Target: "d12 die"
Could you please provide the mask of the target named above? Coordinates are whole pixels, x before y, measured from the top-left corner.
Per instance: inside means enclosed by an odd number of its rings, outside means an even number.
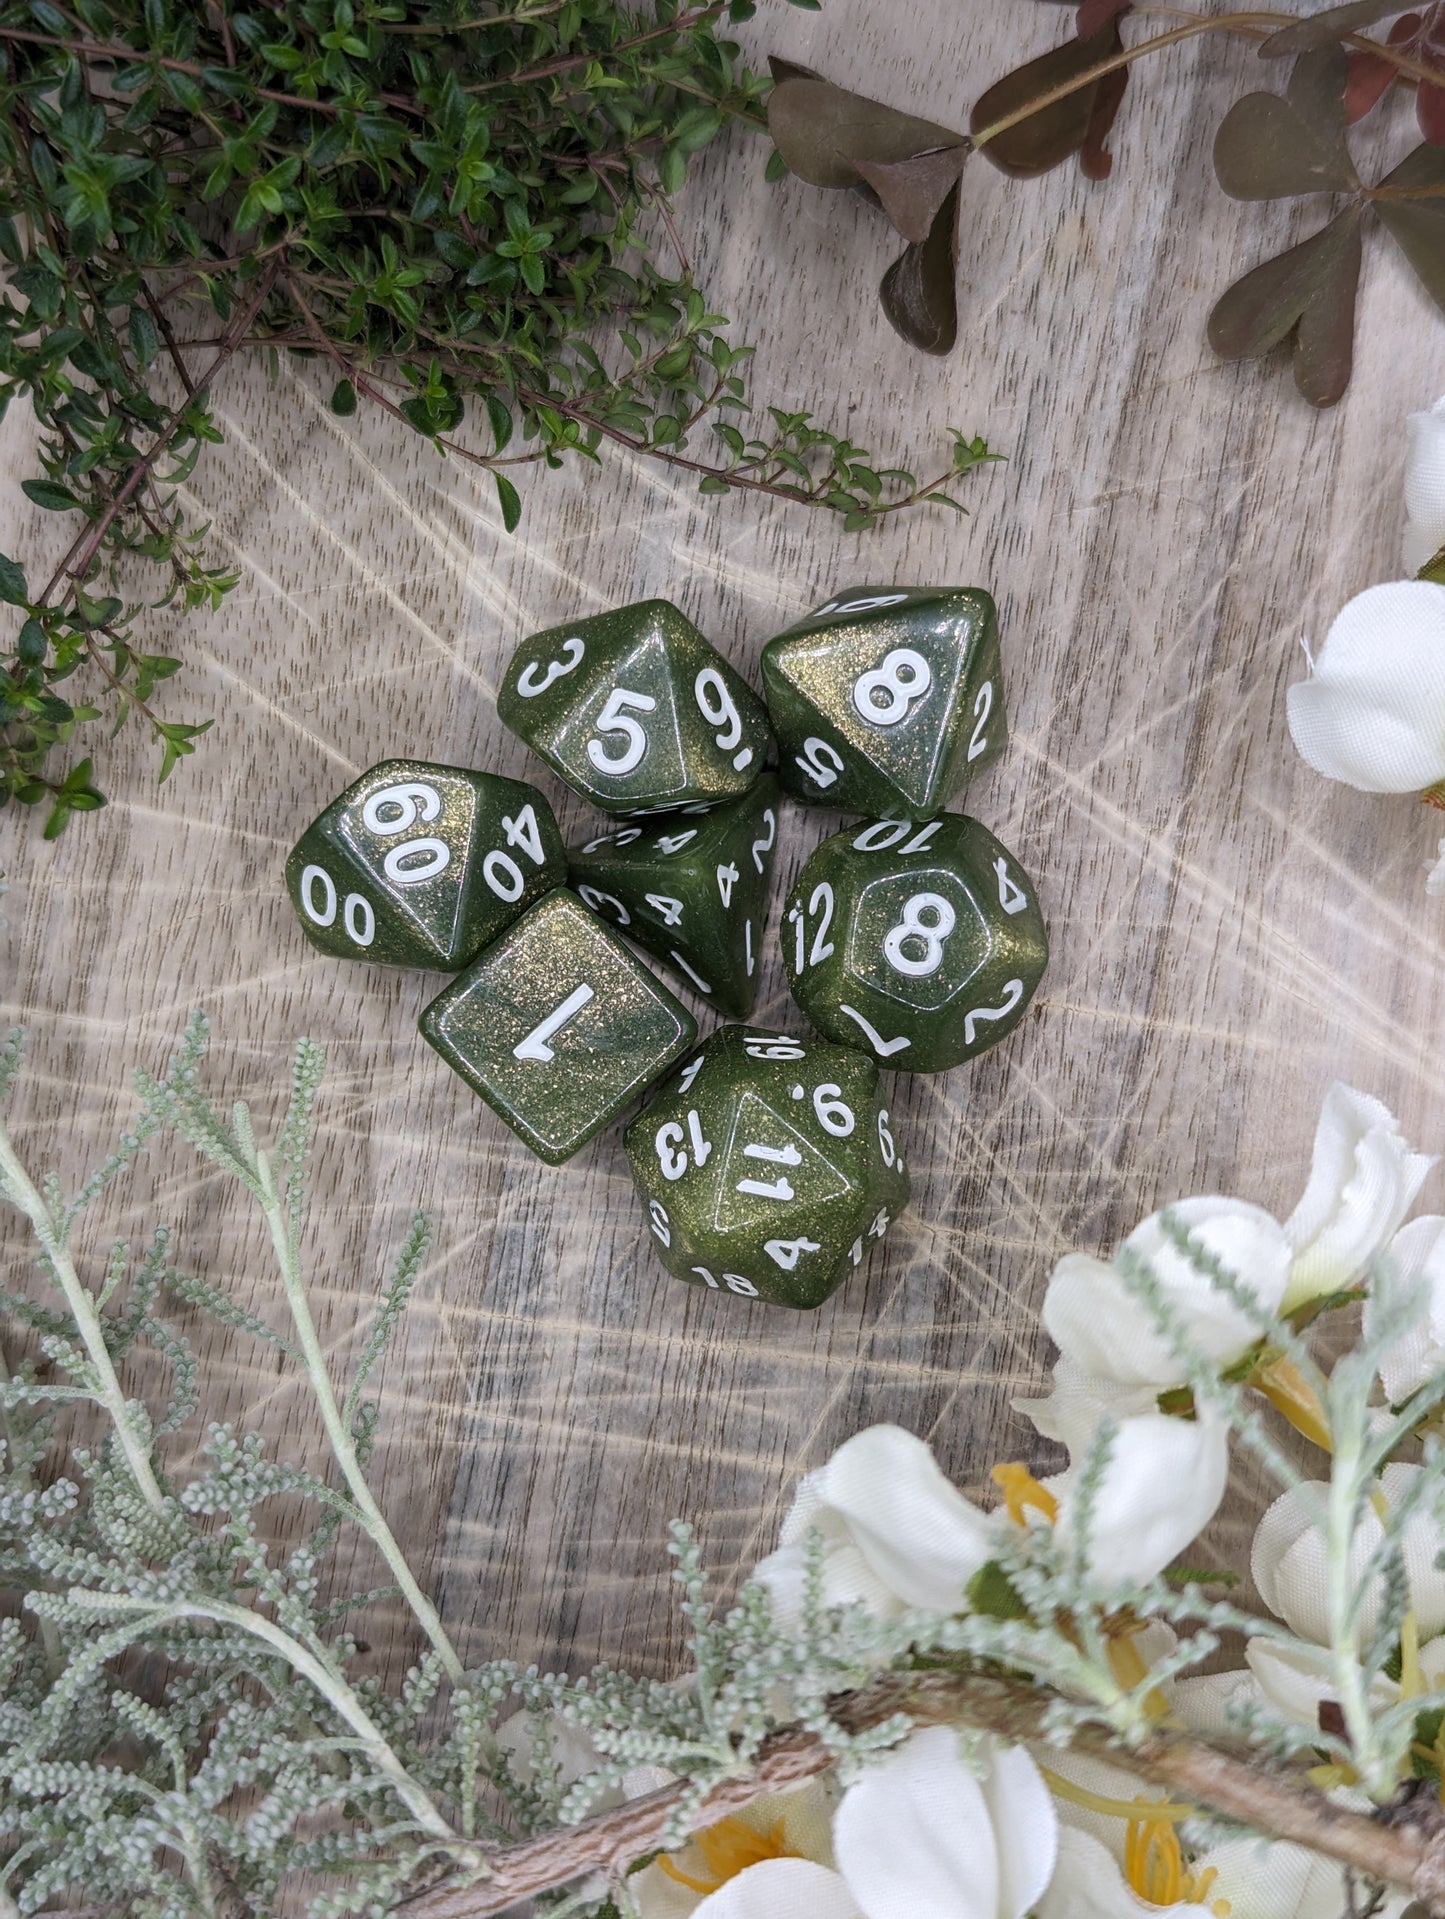
[[[794,799],[850,812],[930,817],[958,799],[972,777],[1002,753],[1006,740],[996,612],[989,594],[972,588],[886,590],[866,587],[841,594],[768,643],[762,655],[766,700],[779,743],[779,769],[784,788]]]
[[[674,969],[721,1011],[745,1017],[756,1003],[761,942],[766,919],[779,806],[777,780],[766,774],[744,798],[695,818],[676,815],[648,827],[629,825],[593,839],[569,856],[570,882],[580,897],[628,937]]]
[[[761,771],[774,741],[762,703],[697,629],[670,602],[650,600],[540,633],[523,642],[509,663],[498,698],[498,713],[567,783],[606,813],[622,814],[713,804],[742,795]]]
[[[930,1072],[947,1069],[997,1043],[1018,1023],[1046,967],[1049,943],[1032,882],[1007,849],[977,821],[959,814],[926,821],[883,820],[848,829],[824,842],[806,863],[785,906],[782,931],[784,960],[794,998],[816,1028],[830,1038],[866,1049],[895,1070]]]
[[[329,955],[443,970],[461,969],[532,902],[566,879],[565,850],[548,802],[530,785],[481,772],[395,758],[375,765],[325,810],[296,844],[286,862],[285,881],[303,930],[315,946]]]
[[[684,1281],[800,1309],[815,1308],[837,1288],[907,1204],[910,1183],[885,1110],[879,1107],[877,1067],[857,1051],[731,1024],[716,1031],[628,1126],[624,1138],[657,1252],[667,1270]]]
[[[694,1019],[576,896],[559,887],[531,908],[423,1010],[419,1024],[423,1036],[539,1157],[554,1165],[566,1160],[691,1047],[698,1031]]]

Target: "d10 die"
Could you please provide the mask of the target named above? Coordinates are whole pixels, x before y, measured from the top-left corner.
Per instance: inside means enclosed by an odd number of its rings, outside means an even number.
[[[816,1028],[830,1038],[866,1049],[894,1070],[930,1072],[948,1069],[996,1044],[1018,1023],[1047,965],[1048,940],[1032,882],[1007,849],[978,822],[959,814],[922,822],[885,819],[849,829],[825,841],[806,863],[785,906],[782,931],[784,960],[794,998]]]
[[[759,959],[777,831],[778,793],[776,779],[766,774],[744,798],[696,818],[676,815],[647,828],[631,824],[591,840],[569,856],[571,884],[584,901],[651,954],[674,968],[692,987],[724,1012],[745,1017],[756,1003]]]
[[[566,1160],[691,1047],[698,1031],[693,1018],[578,898],[560,887],[536,904],[423,1010],[419,1024],[423,1036],[539,1157],[554,1165]]]
[[[626,1128],[625,1143],[659,1257],[669,1272],[691,1283],[801,1309],[817,1307],[847,1277],[907,1203],[910,1184],[885,1111],[879,1108],[877,1067],[857,1051],[733,1025],[718,1029]]]
[[[300,839],[287,859],[284,879],[303,930],[314,945],[329,955],[449,971],[462,968],[536,899],[561,883],[566,877],[565,851],[547,800],[531,785],[465,769],[394,758],[375,765],[325,810]]]
[[[888,590],[865,587],[841,594],[768,643],[761,656],[768,709],[779,740],[779,771],[785,791],[796,799],[849,812],[930,817],[957,800],[973,776],[1000,755],[1006,742],[996,611],[989,594],[973,588]]]
[[[602,810],[614,815],[713,804],[742,795],[761,772],[773,742],[763,704],[696,628],[670,602],[650,600],[540,633],[523,642],[509,663],[498,698],[498,713],[566,782]]]

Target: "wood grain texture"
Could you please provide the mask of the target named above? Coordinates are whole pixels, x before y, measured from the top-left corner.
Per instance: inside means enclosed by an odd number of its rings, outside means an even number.
[[[598,1657],[668,1673],[681,1642],[660,1543],[669,1516],[691,1517],[725,1584],[770,1546],[795,1480],[862,1424],[893,1419],[927,1436],[965,1487],[983,1492],[990,1462],[1031,1449],[1009,1397],[1039,1384],[1048,1357],[1034,1313],[1051,1264],[1067,1248],[1108,1249],[1154,1204],[1213,1189],[1288,1211],[1300,1193],[1321,1093],[1339,1075],[1387,1100],[1419,1144],[1441,1144],[1445,905],[1422,890],[1437,823],[1412,802],[1368,799],[1309,774],[1288,745],[1283,692],[1347,595],[1396,571],[1403,416],[1445,390],[1445,332],[1382,235],[1370,239],[1357,380],[1339,410],[1321,417],[1297,400],[1282,364],[1221,367],[1202,338],[1207,305],[1298,216],[1226,202],[1207,167],[1213,127],[1240,90],[1280,80],[1242,48],[1193,44],[1150,66],[1126,100],[1108,188],[1068,170],[1019,186],[975,161],[964,179],[961,347],[944,363],[914,356],[891,336],[872,296],[893,238],[861,202],[763,178],[763,144],[739,132],[701,158],[678,213],[708,298],[756,345],[755,395],[815,412],[923,473],[956,425],[1010,455],[969,485],[970,519],[919,512],[865,537],[783,504],[699,498],[692,485],[624,457],[526,481],[523,526],[506,537],[491,484],[377,420],[335,421],[313,368],[233,368],[214,397],[227,438],[196,473],[194,503],[245,577],[220,614],[150,629],[188,664],[160,693],[167,715],[217,719],[199,754],[157,790],[149,747],[129,732],[101,753],[111,807],[45,847],[33,818],[0,814],[0,862],[8,871],[0,1011],[30,1024],[34,1048],[17,1115],[30,1156],[77,1171],[127,1113],[126,1072],[162,1062],[190,1006],[213,1015],[212,1087],[274,1116],[294,1036],[320,1038],[330,1053],[308,1246],[318,1315],[339,1368],[413,1204],[435,1215],[438,1235],[405,1330],[379,1376],[384,1428],[375,1474],[388,1512],[469,1660],[504,1653],[582,1668]],[[808,605],[859,581],[983,583],[1000,599],[1013,747],[970,802],[1037,878],[1055,954],[1035,1011],[1013,1038],[969,1069],[891,1084],[916,1183],[913,1210],[882,1252],[822,1311],[802,1318],[677,1286],[649,1256],[616,1128],[558,1172],[541,1167],[417,1039],[414,1021],[440,979],[320,960],[293,925],[279,870],[298,831],[364,766],[398,752],[487,767],[544,785],[572,837],[585,815],[495,719],[497,672],[525,632],[652,593],[674,598],[754,681],[760,643]],[[836,0],[807,16],[770,0],[743,38],[952,125],[989,80],[1060,35],[1062,10],[968,0]],[[175,1141],[149,1151],[89,1243],[169,1217],[184,1266],[231,1284],[251,1307],[281,1310],[262,1237]],[[191,1327],[207,1348],[214,1416],[262,1424],[290,1457],[321,1456],[306,1400],[267,1351]],[[775,899],[836,817],[787,812]],[[3,547],[30,557],[56,537],[5,488]],[[774,920],[759,1018],[790,1023]],[[417,1640],[394,1613],[376,1657],[412,1656]],[[8,467],[24,459],[22,426],[11,416]]]

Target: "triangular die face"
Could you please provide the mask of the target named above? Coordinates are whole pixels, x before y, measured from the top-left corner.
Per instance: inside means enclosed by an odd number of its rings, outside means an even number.
[[[934,810],[983,763],[992,742],[970,762],[967,757],[977,719],[971,708],[984,678],[977,669],[985,656],[997,660],[996,622],[991,599],[981,591],[965,589],[943,594],[908,593],[890,607],[867,604],[889,595],[860,593],[836,597],[828,606],[861,610],[819,613],[768,645],[770,668],[823,720],[845,749],[865,759],[914,808]],[[995,669],[990,700],[1001,720],[1001,684]],[[856,779],[839,780],[837,800]],[[823,803],[836,803],[834,794],[818,793]]]
[[[963,796],[973,779],[1003,755],[1008,738],[1000,652],[996,624],[988,622],[982,644],[976,648],[965,675],[958,704],[963,723],[948,769],[942,804],[948,806]]]
[[[408,940],[421,942],[443,964],[452,963],[461,930],[465,889],[478,812],[476,784],[456,770],[408,762],[385,762],[366,774],[316,823],[323,833],[386,898],[390,916],[405,927]]]
[[[611,808],[687,800],[684,747],[676,698],[676,669],[661,631],[653,631],[618,652],[614,669],[582,683],[578,696],[550,730],[548,755],[572,771],[568,776]]]
[[[712,1222],[719,1232],[756,1225],[759,1239],[788,1235],[790,1209],[801,1215],[846,1193],[850,1183],[846,1170],[834,1164],[776,1110],[754,1093],[745,1092],[739,1101],[725,1148]]]

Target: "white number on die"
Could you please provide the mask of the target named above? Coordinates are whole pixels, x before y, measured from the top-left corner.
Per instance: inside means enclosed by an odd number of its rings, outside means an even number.
[[[841,1087],[836,1083],[823,1083],[814,1090],[812,1103],[818,1120],[829,1133],[838,1138],[847,1138],[855,1130],[855,1114],[841,1097]]]
[[[915,704],[926,696],[933,684],[932,670],[926,658],[912,648],[894,648],[887,653],[877,667],[862,674],[853,686],[852,703],[859,716],[874,725],[893,726],[902,722]]]
[[[556,680],[573,671],[581,662],[585,654],[585,643],[574,635],[563,642],[564,659],[548,662],[545,674],[540,680],[536,678],[539,662],[529,663],[519,675],[516,686],[518,696],[528,699],[537,697],[546,691]]]
[[[300,880],[299,893],[303,911],[314,924],[323,927],[330,926],[337,916],[338,896],[334,881],[324,868],[312,863],[304,868]],[[371,904],[360,894],[354,892],[347,895],[342,909],[344,929],[355,944],[365,949],[373,942],[375,934],[375,917]],[[319,882],[321,889],[319,905],[315,893]]]
[[[834,747],[820,738],[813,736],[805,739],[802,753],[795,756],[795,762],[819,789],[825,789],[833,784],[844,770],[844,761]]]
[[[992,681],[985,681],[975,699],[973,710],[976,720],[967,753],[967,761],[971,762],[987,749],[988,741],[984,728],[990,714],[993,701]]]
[[[696,676],[694,687],[695,696],[700,712],[709,725],[723,729],[714,736],[718,750],[732,755],[732,765],[741,772],[752,762],[754,755],[750,747],[734,753],[742,739],[742,721],[735,702],[720,672],[714,667],[704,667]]]
[[[966,1015],[964,1023],[964,1037],[966,1046],[974,1044],[977,1023],[983,1021],[996,1021],[1007,1017],[1017,1006],[1023,995],[1023,984],[1021,979],[1016,978],[1007,982],[1003,990],[1003,1001],[999,1006],[978,1008]]]
[[[956,926],[955,910],[948,900],[937,893],[924,891],[910,896],[905,903],[899,924],[890,929],[883,942],[883,952],[891,967],[900,974],[912,978],[926,977],[937,971],[944,958],[944,943]]]
[[[594,769],[614,777],[625,775],[640,765],[647,751],[647,740],[642,726],[628,715],[627,709],[645,713],[653,711],[657,705],[654,697],[618,686],[613,689],[594,724],[595,734],[620,736],[625,743],[619,752],[609,755],[600,738],[594,737],[587,743],[587,756]]]

